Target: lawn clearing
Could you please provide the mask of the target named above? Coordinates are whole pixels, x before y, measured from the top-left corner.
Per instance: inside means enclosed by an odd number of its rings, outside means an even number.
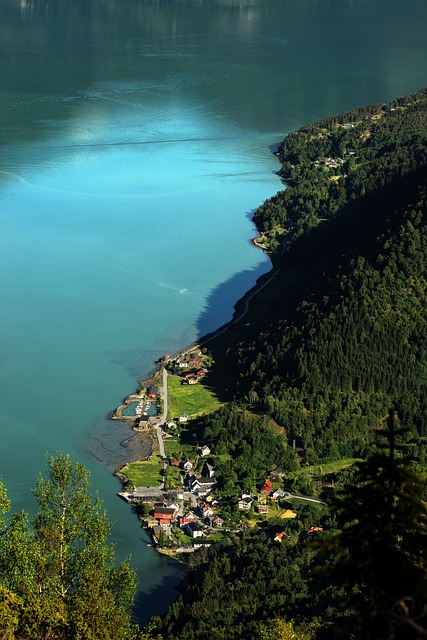
[[[309,475],[320,476],[337,473],[342,470],[352,465],[357,462],[362,460],[358,458],[349,458],[319,465],[304,467],[301,470]]]
[[[153,454],[148,460],[130,463],[121,469],[120,473],[126,476],[131,483],[136,487],[155,487],[160,486],[162,479],[162,473],[163,469],[162,462],[160,455]]]
[[[193,385],[182,384],[182,378],[175,376],[168,376],[168,419],[177,419],[180,415],[185,414],[192,418],[212,412],[218,409],[222,404],[218,399],[213,391],[206,386],[201,381],[197,384]]]
[[[174,453],[178,452],[182,452],[184,458],[192,459],[193,461],[196,456],[196,452],[195,447],[185,444],[181,443],[177,438],[170,438],[164,437],[164,443],[165,453],[168,458]]]

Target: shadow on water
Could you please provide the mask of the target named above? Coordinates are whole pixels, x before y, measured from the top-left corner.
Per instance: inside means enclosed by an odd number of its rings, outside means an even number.
[[[245,270],[232,276],[227,280],[214,288],[207,299],[205,306],[196,323],[197,330],[199,337],[204,336],[212,331],[212,318],[218,317],[218,328],[222,325],[226,324],[232,320],[233,311],[231,309],[228,319],[223,312],[224,306],[230,309],[230,302],[234,305],[250,290],[254,287],[258,279],[271,270],[271,262],[267,259],[257,264],[254,268]]]
[[[177,562],[173,562],[175,571],[173,575],[169,574],[164,576],[162,580],[153,587],[147,592],[138,591],[133,609],[133,621],[142,627],[146,625],[151,617],[155,615],[164,615],[171,604],[179,595],[179,589],[183,582],[187,574],[187,570],[185,566]],[[164,556],[164,562],[170,566],[172,561]],[[152,553],[158,553],[154,549]],[[160,568],[163,563],[160,561]]]

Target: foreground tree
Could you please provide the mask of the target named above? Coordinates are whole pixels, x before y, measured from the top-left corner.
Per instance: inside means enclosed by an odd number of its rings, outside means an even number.
[[[335,629],[336,637],[352,637],[366,640],[426,638],[427,604],[427,505],[425,501],[426,475],[417,472],[410,457],[406,456],[404,447],[397,444],[398,438],[406,433],[408,429],[397,429],[394,415],[392,411],[387,419],[386,428],[377,431],[381,438],[385,439],[378,452],[370,456],[366,461],[358,463],[354,483],[346,487],[337,495],[334,506],[342,529],[340,533],[321,543],[322,550],[330,553],[332,557],[328,572],[329,576],[334,582],[346,586],[354,595],[351,599],[351,614]]]
[[[9,614],[3,609],[9,635],[18,604],[19,615],[14,637],[35,638],[102,640],[119,639],[127,640],[134,637],[136,632],[130,622],[130,608],[133,602],[136,583],[135,575],[126,561],[116,566],[113,546],[107,542],[111,527],[99,498],[90,496],[89,471],[81,464],[72,462],[67,454],[58,453],[54,456],[49,456],[46,477],[40,476],[34,492],[40,509],[31,524],[25,513],[13,515],[8,523],[4,522],[0,543],[0,581],[5,588],[3,602],[16,607]],[[3,507],[9,506],[3,493]],[[20,599],[16,602],[9,593]]]

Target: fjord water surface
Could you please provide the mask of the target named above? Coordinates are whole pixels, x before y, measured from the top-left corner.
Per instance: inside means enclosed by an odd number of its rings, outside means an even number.
[[[29,489],[44,466],[44,452],[66,451],[91,469],[93,482],[115,523],[113,534],[121,558],[130,552],[141,575],[139,602],[141,621],[164,608],[171,599],[182,570],[146,546],[147,540],[130,509],[114,495],[120,486],[110,472],[122,461],[120,442],[131,434],[127,426],[107,420],[107,415],[153,367],[153,362],[160,354],[171,352],[230,319],[235,301],[271,266],[267,257],[249,243],[255,232],[250,219],[254,209],[281,187],[272,148],[290,131],[311,120],[365,103],[383,101],[413,91],[426,84],[427,43],[424,36],[427,8],[421,0],[364,1],[218,0],[181,2],[78,0],[46,3],[30,0],[2,0],[0,8],[1,89],[0,98],[0,253],[2,316],[0,343],[1,413],[0,475],[7,486],[15,509],[35,510]]]

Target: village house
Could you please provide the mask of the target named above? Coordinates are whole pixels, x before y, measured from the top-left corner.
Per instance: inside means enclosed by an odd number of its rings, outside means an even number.
[[[214,478],[216,474],[215,468],[211,465],[209,463],[205,462],[202,473],[203,476],[209,478]]]
[[[257,508],[257,512],[260,514],[268,514],[269,509],[268,505],[258,504]]]
[[[272,491],[272,486],[273,484],[271,480],[267,479],[266,479],[262,486],[260,490],[260,493],[267,495]]]
[[[193,469],[193,464],[190,460],[186,460],[182,465],[182,468],[187,472],[188,472]]]
[[[192,538],[196,538],[204,536],[203,535],[203,529],[195,522],[189,522],[186,526],[186,531]]]
[[[134,504],[139,504],[145,502],[151,503],[152,502],[163,499],[163,493],[160,488],[148,487],[137,487],[132,493],[124,494],[123,495],[127,502]]]
[[[203,517],[212,516],[214,512],[213,511],[210,506],[206,503],[202,503],[197,507],[197,511],[201,517]]]
[[[273,469],[272,469],[269,475],[270,478],[273,479],[281,478],[283,476],[284,472],[282,468],[278,466],[277,466]]]
[[[179,423],[187,422],[188,420],[188,414],[181,414],[178,419]]]
[[[182,516],[178,516],[178,525],[180,528],[184,528],[186,524],[187,525],[195,520],[194,515],[190,513],[186,513],[186,514]]]
[[[253,504],[253,500],[250,498],[242,498],[244,497],[240,498],[237,504],[239,510],[249,510]]]
[[[321,532],[323,531],[323,528],[319,526],[312,526],[307,532],[307,534],[311,534]]]
[[[199,549],[203,547],[207,547],[211,546],[215,544],[215,540],[203,540],[199,538],[196,538],[198,539],[192,541],[192,545],[194,549]]]
[[[153,513],[154,518],[158,520],[160,524],[170,524],[175,517],[176,509],[172,507],[166,507],[154,505],[154,510],[154,515]]]
[[[213,527],[220,528],[224,526],[224,520],[218,516],[214,516],[211,521],[211,524]]]
[[[282,543],[284,537],[289,538],[289,537],[286,533],[282,531],[282,532],[277,533],[275,537],[274,536],[274,541],[277,542]]]
[[[199,447],[197,451],[198,453],[201,457],[205,457],[209,455],[211,452],[210,448],[206,445],[203,445]]]
[[[198,477],[194,474],[191,475],[188,481],[189,488],[191,492],[196,493],[201,496],[207,495],[216,485],[216,481],[215,477],[211,478],[202,477]]]
[[[279,488],[271,494],[271,500],[275,502],[277,502],[279,499],[284,497],[286,492],[283,489]]]
[[[337,157],[338,158],[326,157],[323,160],[324,165],[330,168],[335,168],[343,164],[344,162],[341,158]]]
[[[155,543],[157,543],[160,536],[162,532],[160,525],[154,525],[150,528],[150,532]]]
[[[147,393],[149,397],[156,397],[158,394],[158,387],[155,385],[150,385],[147,390]]]

